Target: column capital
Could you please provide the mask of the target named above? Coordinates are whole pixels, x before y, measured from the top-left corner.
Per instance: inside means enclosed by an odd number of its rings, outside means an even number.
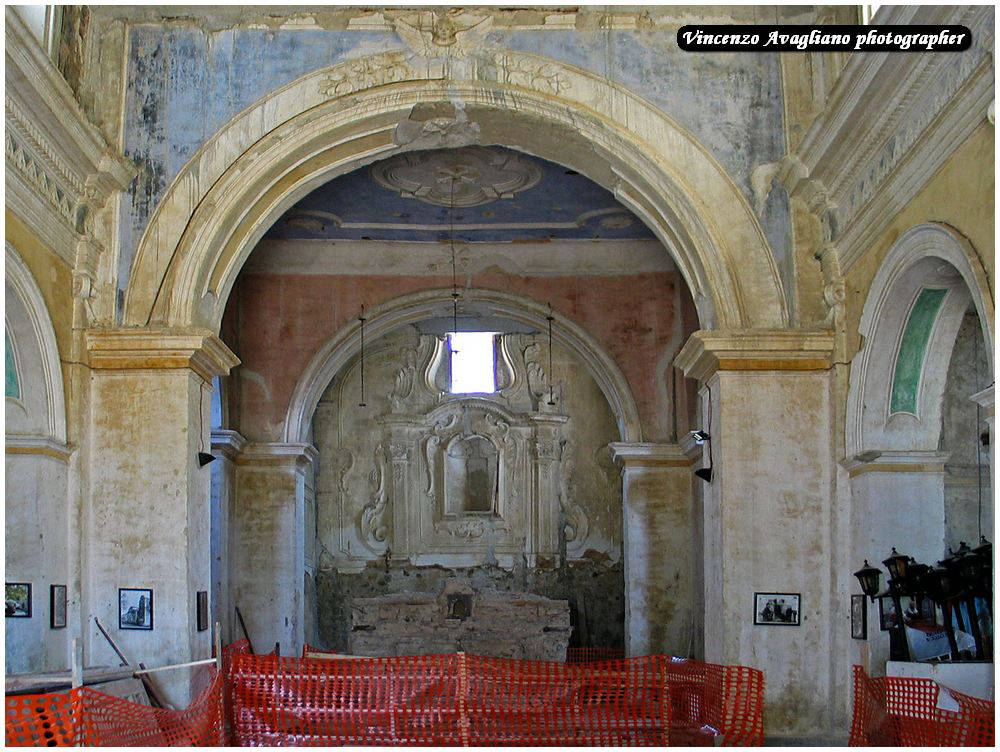
[[[852,478],[866,473],[876,472],[899,473],[942,473],[951,453],[931,450],[910,450],[906,451],[890,450],[881,451],[873,450],[864,452],[842,461],[841,465],[846,469]]]
[[[690,336],[675,358],[675,365],[683,370],[687,377],[703,381],[719,370],[748,371],[806,371],[827,370],[832,366],[834,345],[834,332],[825,330],[783,330],[741,329],[737,330],[698,330]]]
[[[636,443],[614,442],[609,445],[614,453],[614,459],[626,468],[635,467],[688,467],[694,462],[678,444],[662,443]]]
[[[986,417],[992,418],[994,414],[995,404],[994,389],[994,385],[991,385],[985,389],[970,396],[969,399],[975,402],[985,411]]]
[[[293,468],[303,468],[314,463],[318,457],[318,452],[312,444],[296,442],[273,442],[269,443],[246,443],[236,456],[236,464],[242,466],[248,465]]]
[[[211,446],[213,453],[220,455],[230,461],[235,462],[239,454],[247,443],[247,440],[237,431],[225,429],[213,429],[211,432]]]
[[[90,368],[97,370],[152,370],[189,368],[210,382],[214,376],[226,374],[240,362],[227,346],[209,329],[144,329],[118,329],[90,330],[85,333],[85,338]]]

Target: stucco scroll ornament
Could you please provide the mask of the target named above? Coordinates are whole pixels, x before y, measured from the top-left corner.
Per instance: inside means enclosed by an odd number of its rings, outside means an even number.
[[[429,498],[434,498],[437,492],[435,466],[434,460],[444,432],[452,428],[459,418],[455,415],[451,415],[434,423],[431,435],[425,440],[424,445],[425,468],[427,479],[427,486],[424,494]]]
[[[510,532],[510,526],[493,518],[486,519],[478,518],[467,519],[452,522],[448,521],[442,521],[435,523],[435,531],[444,533],[454,537],[471,540],[483,537],[489,532]]]
[[[577,491],[577,483],[575,478],[576,464],[573,458],[575,445],[571,440],[565,440],[561,452],[563,459],[560,481],[559,500],[563,523],[563,532],[567,545],[568,553],[572,555],[579,552],[589,533],[589,519],[581,506],[573,501]]]
[[[413,392],[417,370],[417,353],[415,348],[407,348],[402,353],[404,364],[396,373],[394,386],[390,394],[392,412],[397,413],[404,412],[406,408],[405,404]]]
[[[401,52],[392,52],[355,60],[336,66],[321,84],[321,89],[326,96],[331,97],[340,96],[365,89],[410,79],[412,75],[411,67],[407,64],[405,54]]]
[[[442,13],[431,11],[424,12],[414,16],[408,16],[409,21],[400,18],[394,19],[394,30],[414,54],[425,58],[456,57],[467,57],[481,50],[485,42],[485,37],[492,27],[493,17],[472,16],[460,10]]]
[[[561,404],[562,388],[560,384],[554,384],[550,393],[548,375],[541,363],[542,353],[541,346],[536,342],[532,342],[522,349],[527,379],[528,388],[532,401],[532,407],[543,412],[554,411],[556,406],[547,405],[550,399],[557,404]]]
[[[570,83],[566,75],[550,64],[523,57],[517,57],[504,53],[499,53],[493,58],[498,71],[508,83],[527,88],[554,94],[558,94],[569,88]]]
[[[375,466],[369,476],[373,491],[369,503],[364,506],[361,512],[360,525],[362,538],[370,548],[386,542],[388,535],[388,527],[385,520],[388,504],[388,498],[386,486],[387,462],[385,449],[380,445],[375,448]]]

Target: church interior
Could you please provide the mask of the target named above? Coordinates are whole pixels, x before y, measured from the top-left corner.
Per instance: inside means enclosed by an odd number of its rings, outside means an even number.
[[[631,663],[655,656],[758,671],[763,740],[776,744],[855,744],[861,681],[926,681],[993,713],[994,365],[994,11],[993,6],[37,6],[5,7],[5,569],[7,698],[53,679],[100,690],[98,667],[204,665],[241,639],[276,662],[321,653],[391,659],[454,655],[561,664],[587,654]],[[689,24],[926,25],[968,28],[973,42],[965,52],[683,52],[676,32]],[[152,702],[182,710],[200,695],[199,671],[179,668],[143,675]]]

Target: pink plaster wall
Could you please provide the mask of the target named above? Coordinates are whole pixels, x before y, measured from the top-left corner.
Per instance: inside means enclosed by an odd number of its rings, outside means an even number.
[[[222,337],[241,359],[242,365],[235,370],[230,413],[233,426],[253,441],[279,441],[290,398],[303,369],[325,341],[358,315],[361,303],[369,307],[418,290],[450,287],[450,276],[418,276],[276,275],[247,273],[241,276],[231,295],[222,328]],[[672,429],[671,409],[662,386],[669,363],[664,361],[664,354],[674,354],[695,325],[691,322],[689,296],[680,276],[671,272],[607,276],[522,277],[495,270],[475,276],[474,285],[478,288],[509,292],[553,305],[553,309],[573,320],[604,346],[628,378],[643,424],[644,441],[669,440]]]

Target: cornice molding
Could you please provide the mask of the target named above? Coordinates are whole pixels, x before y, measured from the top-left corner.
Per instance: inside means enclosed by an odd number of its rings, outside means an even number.
[[[719,370],[738,371],[806,371],[827,370],[833,365],[834,335],[832,331],[775,330],[698,330],[690,336],[675,358],[675,365],[683,370],[687,377],[703,381]]]
[[[626,468],[637,467],[690,467],[694,461],[679,444],[667,443],[640,443],[614,442],[609,445],[613,452],[614,459]]]
[[[68,464],[74,450],[69,445],[48,437],[11,434],[6,434],[5,439],[5,450],[8,455],[23,454],[48,456]]]
[[[874,450],[859,454],[841,461],[841,465],[848,471],[850,478],[871,472],[894,473],[945,473],[945,465],[950,457],[951,452],[917,450],[909,451],[882,451]]]
[[[209,383],[214,376],[228,374],[240,361],[218,337],[208,330],[195,329],[184,331],[170,330],[125,329],[121,330],[91,330],[84,333],[91,368],[97,370],[152,370],[186,368],[193,370]]]
[[[236,462],[239,454],[247,444],[247,440],[237,431],[226,429],[213,429],[211,432],[211,446],[213,454],[219,455],[232,462]]]
[[[95,226],[95,215],[106,207],[113,194],[126,190],[136,173],[135,165],[110,147],[98,130],[88,119],[69,86],[38,44],[17,13],[8,7],[5,12],[5,151],[7,204],[27,224],[71,267],[75,265],[78,243],[90,240],[102,247],[108,243]]]
[[[994,385],[990,386],[970,396],[969,399],[977,403],[986,413],[986,417],[991,419],[994,415],[995,406]]]
[[[894,6],[885,8],[879,23],[902,24],[967,25],[973,34],[973,45],[968,52],[919,54],[871,53],[850,56],[824,111],[816,118],[794,155],[787,156],[779,175],[790,194],[805,201],[820,216],[829,212],[831,239],[837,244],[843,270],[850,268],[960,144],[985,120],[994,95],[992,51],[994,36],[992,6]]]
[[[272,442],[268,443],[247,443],[235,458],[238,466],[259,466],[280,467],[290,469],[302,469],[315,463],[318,458],[318,451],[312,444],[301,442]]]

